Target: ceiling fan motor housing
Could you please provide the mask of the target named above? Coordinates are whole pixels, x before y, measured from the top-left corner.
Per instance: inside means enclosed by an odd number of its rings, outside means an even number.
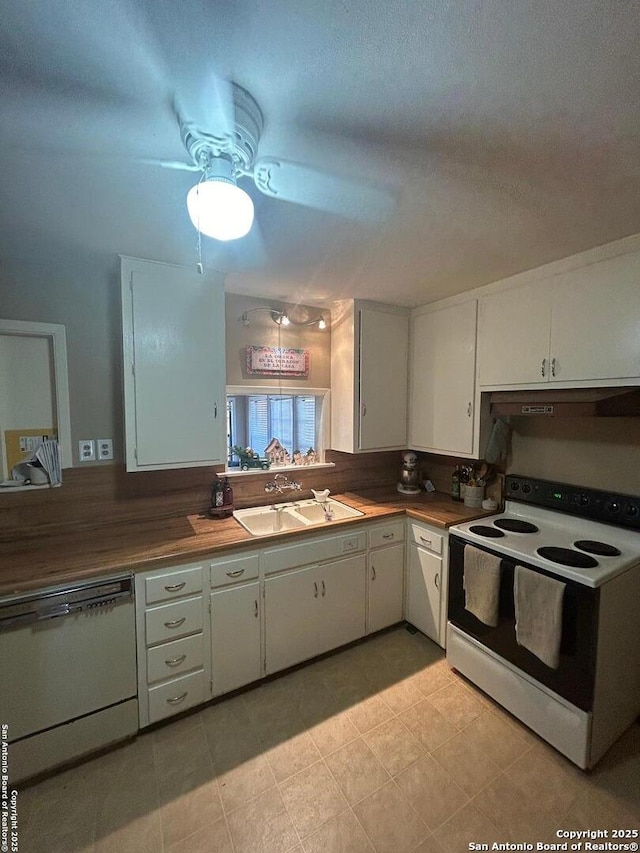
[[[216,135],[202,130],[192,123],[181,123],[182,141],[194,163],[206,167],[212,158],[226,157],[231,159],[235,173],[250,171],[255,161],[264,121],[261,110],[254,98],[245,89],[232,82],[234,109],[234,129],[232,134]]]

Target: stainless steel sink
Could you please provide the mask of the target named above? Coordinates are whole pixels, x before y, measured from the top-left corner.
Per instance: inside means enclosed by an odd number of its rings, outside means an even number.
[[[283,504],[267,507],[263,506],[234,511],[233,516],[251,535],[259,536],[316,526],[325,526],[333,522],[352,517],[363,516],[362,512],[333,499],[320,503],[314,499],[310,499],[290,504]]]

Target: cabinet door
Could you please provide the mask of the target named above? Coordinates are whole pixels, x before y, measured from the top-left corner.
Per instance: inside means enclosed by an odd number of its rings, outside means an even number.
[[[462,304],[415,316],[412,322],[412,338],[410,364],[409,445],[414,448],[471,454],[473,449],[476,337],[477,302],[473,300]]]
[[[480,386],[496,386],[508,384],[548,383],[549,373],[551,286],[547,280],[534,283],[482,297],[479,301],[478,344],[478,377]]]
[[[224,314],[224,293],[222,280],[168,265],[123,259],[122,270],[126,459],[128,471],[200,466],[225,461],[225,424],[226,420]]]
[[[320,585],[316,567],[310,567],[265,579],[265,613],[266,669],[267,674],[275,672],[312,657],[318,653],[318,615],[320,595]]]
[[[402,620],[403,614],[404,545],[400,544],[372,551],[369,556],[368,609],[368,633],[372,633]]]
[[[638,322],[640,315],[640,252],[611,258],[555,277],[552,304],[551,362],[552,372],[551,381],[588,380],[640,377],[640,336]]]
[[[365,635],[365,588],[366,556],[362,554],[326,564],[317,569],[320,585],[319,634],[319,653],[338,647]]]
[[[409,553],[407,611],[406,620],[436,642],[440,643],[441,580],[442,574],[442,558],[418,546],[411,545]]]
[[[407,385],[406,380],[408,358],[408,316],[362,308],[359,313],[360,327],[360,373],[359,450],[366,450],[406,446]]]
[[[261,677],[260,651],[260,588],[259,581],[245,585],[211,593],[211,617],[212,673],[214,695],[228,692],[256,680]]]

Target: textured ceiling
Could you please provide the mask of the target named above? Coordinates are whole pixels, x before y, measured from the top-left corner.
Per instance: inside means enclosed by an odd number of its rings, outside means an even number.
[[[398,196],[398,210],[391,220],[375,227],[273,199],[246,185],[256,204],[256,224],[247,238],[225,246],[203,239],[204,262],[228,270],[228,290],[309,303],[352,295],[413,306],[477,286],[640,230],[640,4],[621,0],[450,0],[325,0],[271,0],[254,4],[237,0],[3,0],[0,22],[0,251],[3,256],[58,252],[120,253],[184,264],[196,262],[196,238],[186,212],[185,196],[194,176],[141,164],[139,157],[182,159],[184,153],[167,101],[174,92],[195,115],[207,114],[214,73],[232,78],[254,94],[266,118],[259,154],[280,156],[387,186]]]

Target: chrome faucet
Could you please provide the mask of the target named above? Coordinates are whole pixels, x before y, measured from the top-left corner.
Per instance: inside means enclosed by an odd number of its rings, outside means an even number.
[[[286,475],[279,473],[275,475],[274,480],[267,482],[264,487],[265,492],[270,493],[274,492],[281,494],[287,490],[295,490],[299,491],[301,488],[301,484],[295,481],[290,481]]]

